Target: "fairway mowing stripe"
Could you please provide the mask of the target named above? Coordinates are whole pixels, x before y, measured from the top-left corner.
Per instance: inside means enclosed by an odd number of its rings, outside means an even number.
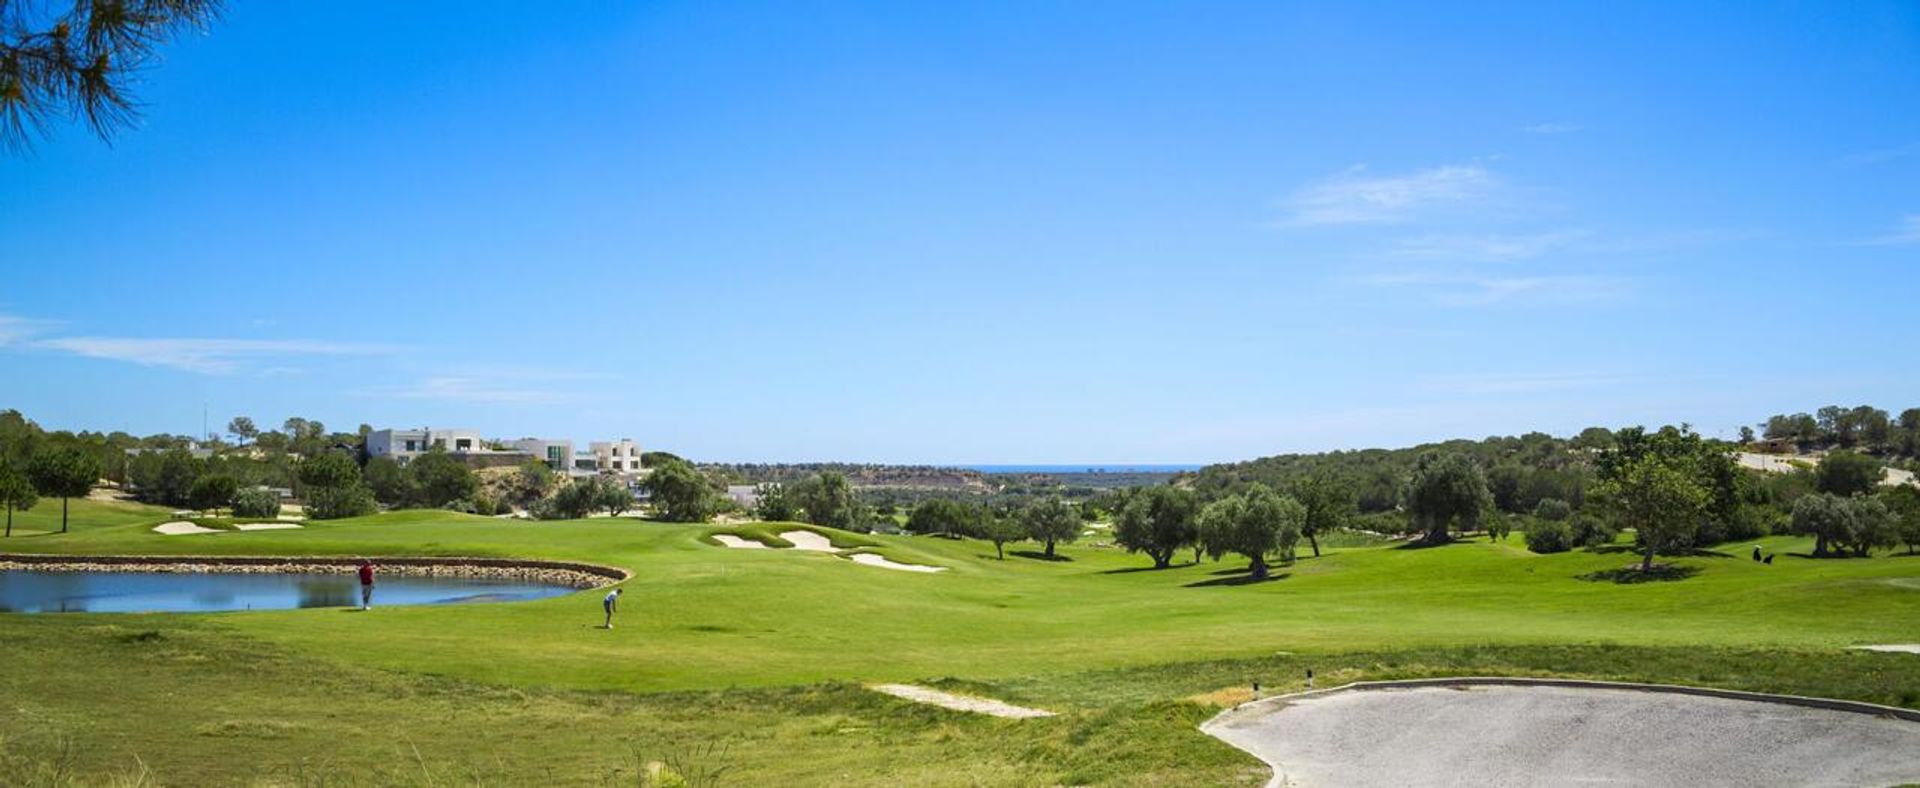
[[[985,714],[998,717],[1019,719],[1056,716],[1053,712],[1011,705],[997,700],[957,695],[915,685],[893,684],[870,685],[872,690],[911,701],[938,706],[952,710]]]

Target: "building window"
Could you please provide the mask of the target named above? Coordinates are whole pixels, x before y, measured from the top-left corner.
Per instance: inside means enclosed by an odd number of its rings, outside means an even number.
[[[405,450],[411,452],[417,450],[417,444],[415,440],[405,440]]]
[[[471,450],[473,443],[471,439],[458,439],[456,442],[456,450],[463,452]]]

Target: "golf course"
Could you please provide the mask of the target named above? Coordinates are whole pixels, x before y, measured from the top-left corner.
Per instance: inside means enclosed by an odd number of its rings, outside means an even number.
[[[1345,531],[1322,538],[1323,555],[1275,565],[1268,580],[1247,583],[1245,560],[1178,559],[1167,569],[1110,545],[1098,529],[1049,559],[1016,543],[1002,561],[989,541],[855,533],[801,524],[698,525],[615,517],[543,522],[412,509],[275,530],[160,535],[168,510],[123,502],[72,500],[70,533],[59,534],[60,500],[45,500],[18,518],[2,553],[48,555],[526,558],[586,563],[629,571],[615,629],[601,628],[602,588],[528,602],[291,610],[177,614],[0,614],[0,781],[9,784],[746,784],[1035,784],[1260,785],[1271,775],[1263,762],[1201,732],[1199,724],[1236,703],[1304,688],[1308,669],[1322,687],[1354,681],[1453,676],[1548,676],[1659,683],[1814,696],[1920,709],[1920,655],[1859,650],[1855,646],[1920,643],[1920,556],[1812,560],[1810,537],[1770,536],[1672,559],[1693,573],[1677,581],[1613,583],[1606,573],[1634,564],[1630,533],[1616,546],[1543,555],[1529,552],[1517,534],[1496,542],[1481,534],[1432,548]],[[1053,712],[1048,718],[1008,719],[924,705],[870,690],[877,683],[906,683]],[[791,548],[780,532],[816,533],[842,553]],[[904,572],[854,562],[849,551],[946,571]],[[761,543],[775,549],[727,549],[716,536]],[[1780,557],[1769,565],[1746,558],[1753,545]]]

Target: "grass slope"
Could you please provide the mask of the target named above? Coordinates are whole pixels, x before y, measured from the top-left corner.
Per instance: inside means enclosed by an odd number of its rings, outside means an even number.
[[[1338,548],[1278,570],[1279,580],[1255,585],[1206,585],[1242,571],[1241,564],[1209,562],[1153,572],[1142,558],[1099,546],[1063,546],[1068,561],[994,560],[992,546],[974,541],[855,535],[814,528],[846,548],[865,544],[895,560],[951,567],[936,575],[890,572],[816,552],[720,549],[706,539],[717,531],[773,542],[788,523],[716,528],[609,519],[555,523],[506,521],[431,511],[308,524],[300,530],[159,537],[148,521],[93,519],[70,535],[15,538],[0,547],[19,552],[304,555],[491,555],[585,560],[634,570],[618,630],[599,630],[595,592],[517,604],[156,616],[0,616],[0,663],[61,666],[61,670],[0,672],[0,696],[27,701],[0,709],[0,731],[42,759],[54,743],[20,738],[21,732],[67,731],[90,746],[82,762],[106,770],[136,754],[165,775],[192,768],[239,781],[287,773],[312,757],[355,779],[390,783],[409,762],[421,776],[462,770],[560,782],[603,782],[634,758],[660,759],[718,739],[730,752],[705,758],[729,765],[741,781],[1228,784],[1260,779],[1258,764],[1191,730],[1212,708],[1255,679],[1282,688],[1312,666],[1324,681],[1468,673],[1552,674],[1695,683],[1920,705],[1920,661],[1910,655],[1845,652],[1848,644],[1920,641],[1920,558],[1804,560],[1805,540],[1775,537],[1761,543],[1782,556],[1772,567],[1725,555],[1678,559],[1701,572],[1681,582],[1616,585],[1576,577],[1632,563],[1632,555],[1582,552],[1545,556],[1483,541],[1419,550],[1380,546]],[[922,680],[1063,711],[1060,719],[1006,723],[900,705],[845,683]],[[382,732],[405,729],[423,753],[414,758]],[[524,764],[476,760],[475,751],[527,759]]]

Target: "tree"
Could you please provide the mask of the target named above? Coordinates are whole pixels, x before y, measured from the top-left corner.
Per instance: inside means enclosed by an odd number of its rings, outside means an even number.
[[[253,518],[276,518],[280,516],[282,507],[278,494],[268,488],[255,486],[239,490],[234,494],[231,505],[233,516]]]
[[[1243,494],[1214,501],[1202,509],[1198,517],[1198,538],[1208,554],[1216,560],[1230,552],[1248,557],[1250,576],[1256,581],[1268,578],[1267,553],[1279,551],[1283,560],[1290,560],[1306,518],[1306,508],[1291,498],[1278,495],[1264,485],[1255,483]]]
[[[1403,489],[1403,504],[1416,527],[1424,533],[1422,541],[1429,544],[1443,543],[1451,539],[1450,528],[1457,524],[1462,531],[1475,528],[1492,507],[1492,499],[1484,474],[1471,458],[1463,454],[1430,452],[1420,457]]]
[[[413,481],[405,468],[389,456],[377,456],[369,459],[362,472],[363,479],[377,501],[388,506],[401,507],[414,498]]]
[[[796,519],[800,510],[783,484],[769,483],[756,486],[755,514],[760,520],[772,522],[792,521]]]
[[[238,489],[238,482],[231,476],[223,474],[208,474],[195,479],[189,491],[188,504],[194,509],[201,511],[215,511],[230,506]]]
[[[377,505],[370,490],[356,480],[342,486],[326,487],[312,486],[303,495],[307,517],[314,520],[330,520],[371,515],[377,511]]]
[[[202,471],[202,462],[183,449],[175,448],[158,453],[149,452],[139,455],[129,469],[128,475],[138,497],[145,501],[175,507],[188,506],[191,487]]]
[[[820,473],[794,485],[791,491],[795,503],[802,512],[807,523],[845,529],[854,529],[859,519],[859,510],[850,483],[842,473],[828,471]]]
[[[62,502],[62,520],[61,533],[68,533],[68,502],[71,497],[85,497],[100,476],[101,468],[98,459],[88,452],[73,448],[63,448],[44,452],[34,457],[26,472],[39,495],[61,498]]]
[[[1816,489],[1821,492],[1844,497],[1871,494],[1885,476],[1885,469],[1877,459],[1851,451],[1832,451],[1814,467]]]
[[[1623,525],[1635,529],[1643,551],[1642,572],[1650,572],[1656,552],[1690,545],[1709,498],[1709,493],[1684,470],[1675,468],[1672,460],[1656,455],[1646,455],[1616,466],[1608,478],[1603,479],[1596,491],[1598,496]]]
[[[28,510],[37,504],[37,493],[28,475],[10,463],[0,458],[0,506],[4,506],[6,510],[5,536],[10,537],[13,524],[13,514],[15,510]]]
[[[1552,521],[1565,521],[1571,518],[1573,511],[1571,506],[1565,501],[1555,498],[1542,499],[1535,507],[1533,513],[1536,519]]]
[[[1070,543],[1078,538],[1082,528],[1081,520],[1072,506],[1058,498],[1047,498],[1030,504],[1020,510],[1019,521],[1024,527],[1028,537],[1043,544],[1045,557],[1052,558],[1056,556],[1056,542]]]
[[[1302,480],[1291,487],[1287,493],[1306,509],[1306,517],[1302,524],[1301,533],[1309,542],[1314,556],[1319,557],[1321,553],[1316,537],[1344,527],[1355,511],[1355,503],[1348,490],[1325,475],[1315,475]]]
[[[138,105],[130,90],[135,74],[149,62],[158,46],[185,32],[205,29],[219,15],[219,0],[125,0],[121,2],[78,2],[59,7],[31,0],[0,0],[0,77],[0,147],[21,152],[56,118],[81,119],[104,141],[138,119]]]
[[[1894,530],[1896,538],[1907,547],[1909,554],[1915,553],[1920,546],[1920,489],[1910,485],[1900,485],[1883,491],[1880,495],[1894,521]]]
[[[921,535],[939,535],[952,538],[971,532],[975,521],[981,514],[976,508],[968,504],[950,499],[938,498],[921,501],[910,514],[905,527],[908,532]]]
[[[1618,431],[1616,447],[1597,456],[1594,463],[1601,481],[1620,482],[1625,468],[1649,457],[1688,479],[1706,493],[1707,497],[1698,517],[1687,529],[1689,543],[1662,549],[1702,546],[1722,541],[1735,532],[1740,516],[1742,474],[1724,445],[1706,440],[1687,425],[1665,427],[1650,433],[1637,426]]]
[[[407,474],[410,480],[411,504],[425,508],[442,508],[453,502],[470,499],[478,488],[478,481],[473,472],[459,459],[436,447],[410,461],[406,467]]]
[[[1004,516],[982,510],[971,528],[972,535],[994,543],[998,560],[1004,560],[1004,548],[1005,544],[1026,539],[1030,536],[1027,525],[1014,516]]]
[[[236,437],[239,443],[244,444],[259,437],[260,431],[251,418],[243,415],[232,418],[227,426],[227,431]]]
[[[632,508],[635,500],[633,493],[625,484],[606,477],[595,477],[596,482],[594,500],[596,507],[606,510],[609,516],[617,516]]]
[[[297,478],[304,486],[331,489],[339,489],[360,485],[361,470],[350,455],[337,451],[326,451],[303,459],[297,467]]]
[[[1751,426],[1743,425],[1739,429],[1739,441],[1743,446],[1754,443],[1756,439],[1755,432]]]
[[[673,522],[704,522],[711,517],[716,507],[714,491],[704,474],[684,460],[663,458],[645,479],[643,483],[655,508],[664,519]]]
[[[1192,493],[1182,489],[1161,485],[1135,491],[1116,514],[1113,529],[1115,542],[1130,552],[1144,552],[1153,560],[1155,568],[1169,568],[1173,556],[1179,549],[1197,543],[1196,516],[1198,507]]]

